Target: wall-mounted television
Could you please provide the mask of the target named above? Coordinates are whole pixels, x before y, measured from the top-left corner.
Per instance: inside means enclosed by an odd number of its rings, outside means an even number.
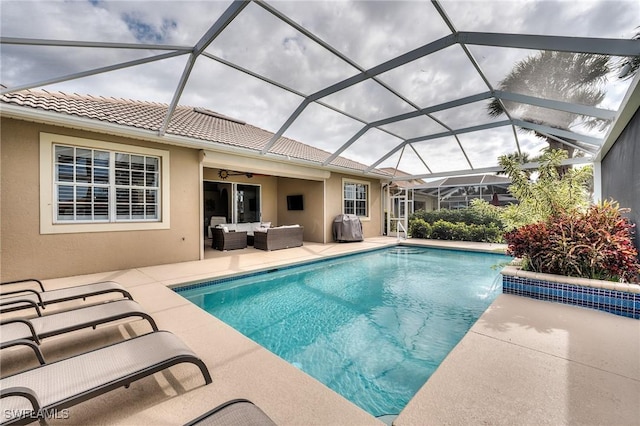
[[[288,195],[287,198],[287,209],[290,210],[303,210],[303,195]]]

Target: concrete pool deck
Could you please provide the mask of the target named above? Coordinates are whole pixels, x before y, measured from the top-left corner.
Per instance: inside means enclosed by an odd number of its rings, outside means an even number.
[[[502,294],[482,316],[393,423],[397,425],[472,424],[640,424],[640,321],[601,312]],[[248,398],[262,408],[278,425],[378,425],[382,423],[312,378],[193,305],[171,290],[170,286],[370,249],[396,244],[396,238],[380,237],[357,243],[323,245],[310,243],[298,248],[268,252],[248,248],[228,252],[206,251],[206,260],[47,280],[43,283],[49,289],[101,280],[113,280],[122,283],[156,320],[160,328],[174,332],[203,359],[211,373],[214,383],[205,386],[199,371],[192,366],[177,366],[69,409],[67,420],[51,419],[50,424],[169,425],[182,424],[224,401],[234,398]],[[45,339],[41,347],[48,362],[129,336],[149,332],[149,326],[142,320]],[[4,350],[1,375],[35,364],[22,350]],[[412,244],[444,246],[451,248],[496,251],[505,246],[468,243],[417,241],[408,240]]]

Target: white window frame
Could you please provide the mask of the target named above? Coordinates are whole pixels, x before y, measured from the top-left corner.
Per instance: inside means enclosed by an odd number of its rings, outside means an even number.
[[[262,214],[262,200],[263,196],[262,189],[262,185],[258,184],[242,182],[231,182],[232,186],[232,198],[231,202],[233,203],[232,215],[232,219],[233,223],[239,223],[238,220],[239,213],[238,210],[238,200],[239,194],[238,189],[238,185],[251,186],[257,187],[259,189],[260,201],[260,205],[256,207],[259,209],[259,217],[257,218],[257,222],[261,222]],[[250,223],[248,222],[242,222],[245,223]]]
[[[169,151],[69,136],[44,133],[40,133],[40,234],[47,234],[97,232],[127,231],[142,230],[170,229],[170,155]],[[64,145],[88,148],[107,151],[158,157],[160,161],[160,184],[159,195],[160,205],[159,212],[160,220],[99,222],[78,222],[56,221],[56,214],[55,209],[57,204],[55,200],[56,189],[55,182],[55,160],[54,145]]]
[[[345,211],[345,184],[361,184],[367,187],[366,194],[366,204],[367,216],[358,216],[361,221],[369,221],[371,218],[371,182],[367,181],[358,180],[352,179],[344,178],[342,179],[341,194],[341,209],[343,214],[347,214]]]

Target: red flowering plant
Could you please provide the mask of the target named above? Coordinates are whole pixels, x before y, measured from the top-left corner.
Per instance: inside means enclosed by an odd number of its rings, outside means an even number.
[[[505,234],[509,254],[523,259],[523,268],[537,272],[627,282],[640,282],[640,264],[638,260],[638,253],[632,242],[634,225],[621,214],[628,210],[619,208],[616,202],[605,202],[590,207],[584,212],[575,211],[552,216],[546,221],[523,226]]]
[[[549,231],[545,222],[540,222],[522,226],[509,232],[505,233],[504,238],[508,245],[507,254],[523,259],[523,269],[534,271],[540,271],[544,269],[544,255],[549,245]]]

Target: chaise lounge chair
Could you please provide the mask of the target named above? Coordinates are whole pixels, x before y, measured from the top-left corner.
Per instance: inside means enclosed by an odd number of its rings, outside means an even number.
[[[2,398],[2,425],[29,423],[62,409],[73,406],[123,386],[127,387],[135,381],[181,363],[192,363],[200,369],[206,384],[212,383],[211,377],[206,366],[178,337],[167,331],[157,331],[65,359],[44,365],[0,379],[0,398]]]
[[[259,408],[250,401],[245,399],[233,399],[222,404],[201,416],[187,423],[185,426],[274,426],[277,425]]]
[[[46,291],[41,281],[34,279],[27,279],[22,280],[0,283],[1,286],[33,282],[39,284],[39,290],[29,289],[20,289],[7,292],[0,290],[0,313],[20,310],[34,307],[34,304],[44,310],[46,305],[56,303],[80,299],[86,299],[87,297],[113,293],[120,293],[124,298],[133,299],[129,292],[121,284],[111,281],[106,281],[59,289]],[[39,314],[39,309],[35,308]]]
[[[33,343],[39,344],[41,339],[66,333],[90,327],[94,328],[99,325],[127,318],[139,317],[148,321],[154,331],[159,330],[153,318],[147,313],[142,308],[138,303],[125,299],[51,314],[30,319],[16,318],[0,321],[0,349],[22,344],[31,347],[40,361],[44,363],[42,355],[38,349]]]

